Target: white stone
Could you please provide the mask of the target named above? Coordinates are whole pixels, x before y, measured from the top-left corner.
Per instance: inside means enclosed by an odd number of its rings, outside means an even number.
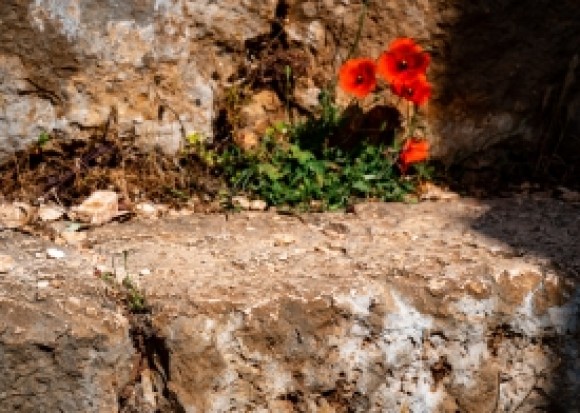
[[[250,208],[250,201],[244,196],[236,196],[232,197],[232,203],[234,207],[239,208],[243,210],[249,210]]]
[[[95,191],[80,205],[76,207],[73,207],[71,211],[77,219],[83,222],[95,225],[100,225],[110,221],[119,214],[118,207],[118,194],[113,191]]]
[[[157,210],[156,206],[151,203],[147,202],[138,203],[135,207],[136,212],[141,215],[148,217],[154,217],[156,216],[158,211]]]
[[[55,221],[61,219],[64,215],[65,212],[63,208],[57,206],[47,205],[43,205],[39,207],[38,216],[41,221],[46,222]]]
[[[267,204],[265,201],[261,200],[257,199],[259,200],[253,200],[250,202],[249,209],[255,211],[263,211],[267,209]]]
[[[37,288],[42,289],[47,288],[49,285],[49,281],[47,280],[41,280],[37,282]]]
[[[48,248],[46,251],[46,253],[49,258],[56,259],[61,259],[65,257],[66,256],[65,252],[59,249],[55,248]]]

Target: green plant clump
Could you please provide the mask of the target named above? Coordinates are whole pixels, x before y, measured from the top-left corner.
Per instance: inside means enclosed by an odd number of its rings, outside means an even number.
[[[320,99],[321,111],[319,116],[293,124],[282,122],[268,129],[258,148],[248,152],[232,144],[215,157],[215,164],[226,179],[234,193],[242,193],[265,200],[270,205],[287,207],[298,210],[309,210],[315,204],[318,210],[335,210],[345,208],[356,199],[365,198],[388,201],[399,201],[415,190],[417,179],[401,175],[397,165],[398,149],[395,145],[373,144],[363,141],[347,149],[328,144],[329,138],[340,132],[344,125],[340,111],[334,106],[330,97],[323,94]]]

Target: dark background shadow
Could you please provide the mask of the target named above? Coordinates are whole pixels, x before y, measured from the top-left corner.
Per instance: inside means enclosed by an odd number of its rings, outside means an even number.
[[[514,196],[506,199],[490,199],[480,201],[490,207],[487,212],[471,223],[472,228],[487,236],[498,240],[503,244],[509,246],[510,252],[515,257],[531,256],[544,262],[540,267],[548,274],[558,274],[560,282],[555,290],[552,286],[541,285],[532,302],[533,310],[542,313],[542,300],[547,300],[548,306],[563,306],[554,316],[562,319],[563,328],[559,330],[549,326],[538,332],[532,340],[538,340],[549,347],[551,351],[556,353],[560,361],[553,369],[538,375],[538,382],[530,392],[530,399],[537,398],[542,399],[541,410],[527,410],[534,402],[527,400],[521,411],[538,411],[556,413],[577,412],[580,407],[580,386],[576,377],[580,376],[578,362],[580,343],[580,203],[565,202],[546,197]]]
[[[441,1],[435,3],[440,12],[450,8],[456,12],[455,19],[443,18],[437,31],[443,35],[434,39],[434,60],[440,60],[444,66],[433,82],[438,85],[437,104],[447,107],[461,107],[464,118],[477,120],[489,113],[508,113],[520,122],[525,122],[532,132],[526,136],[515,133],[504,140],[463,158],[459,157],[449,171],[457,188],[471,194],[497,195],[504,190],[520,189],[523,182],[535,182],[548,189],[564,186],[580,190],[580,0],[534,0],[526,2],[509,0]],[[515,196],[512,202],[488,199],[481,201],[490,207],[489,211],[471,224],[475,230],[510,246],[516,256],[533,255],[546,260],[546,268],[556,272],[569,282],[567,303],[580,301],[580,204],[531,196]],[[546,378],[554,390],[541,396],[538,388],[534,393],[548,400],[542,411],[555,412],[578,411],[580,400],[577,378],[580,374],[577,363],[580,344],[580,307],[564,315],[568,332],[560,335],[546,332],[545,340],[556,340],[549,347],[561,352],[561,365]]]
[[[434,58],[444,63],[443,71],[434,80],[438,87],[438,105],[462,108],[464,118],[479,120],[489,113],[509,113],[519,122],[524,122],[530,127],[532,136],[522,136],[515,133],[503,142],[466,157],[458,156],[458,162],[452,170],[453,176],[467,185],[502,188],[528,180],[534,180],[546,183],[580,187],[580,59],[580,3],[576,0],[534,0],[526,2],[515,0],[491,0],[459,1],[436,2],[439,11],[453,9],[457,17],[445,19],[438,23],[438,31],[445,34],[434,38]]]

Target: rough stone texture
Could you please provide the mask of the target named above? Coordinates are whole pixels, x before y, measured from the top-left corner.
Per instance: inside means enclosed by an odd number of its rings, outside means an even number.
[[[17,266],[7,274],[0,274],[0,412],[114,412],[118,410],[118,396],[132,379],[135,351],[130,337],[128,320],[116,306],[114,301],[106,297],[104,284],[92,275],[95,264],[91,258],[68,249],[66,260],[47,260],[44,253],[49,243],[4,230],[0,235],[0,243],[3,252],[14,260]]]
[[[277,66],[271,46],[274,38],[283,42],[282,65],[290,64],[296,76],[295,103],[308,111],[314,108],[319,90],[328,85],[355,38],[361,1],[326,0],[322,1],[288,0],[247,1],[173,0],[4,0],[0,5],[0,153],[7,154],[32,142],[42,130],[61,132],[68,136],[89,136],[111,119],[117,122],[122,133],[135,134],[142,145],[158,145],[168,152],[176,152],[184,134],[195,133],[211,137],[217,112],[228,95],[227,89]],[[435,85],[436,95],[428,110],[429,134],[437,154],[446,156],[473,151],[499,140],[519,136],[531,140],[562,133],[558,149],[564,154],[575,153],[580,122],[578,115],[578,59],[576,47],[580,39],[577,23],[580,13],[575,0],[554,3],[548,0],[537,1],[533,7],[523,7],[515,0],[484,2],[418,0],[413,2],[370,1],[358,53],[375,57],[397,36],[412,36],[432,50],[433,64],[429,75]],[[273,88],[284,102],[284,92],[272,82],[254,84],[256,91]]]
[[[276,4],[269,0],[256,5],[252,2],[174,1],[89,1],[9,0],[0,4],[0,19],[2,26],[0,37],[0,87],[3,115],[0,119],[0,140],[4,152],[19,148],[37,137],[41,130],[60,130],[71,135],[80,135],[83,130],[102,127],[111,116],[118,122],[122,131],[135,131],[144,144],[159,144],[169,152],[179,147],[183,132],[210,135],[216,86],[211,75],[229,76],[235,54],[222,52],[232,44],[242,44],[245,39],[268,33]]]
[[[415,205],[371,203],[357,206],[354,214],[319,214],[291,216],[252,212],[229,215],[198,215],[103,226],[88,232],[89,251],[67,250],[67,259],[48,262],[31,254],[46,247],[42,242],[4,232],[2,242],[22,267],[0,277],[4,318],[0,338],[2,376],[11,378],[0,382],[0,407],[28,403],[21,411],[36,411],[39,401],[22,395],[44,393],[43,401],[67,411],[163,411],[211,412],[238,411],[380,412],[579,411],[580,373],[579,335],[580,305],[579,205],[548,199],[517,197],[488,201],[463,199],[446,202],[426,202]],[[144,291],[152,313],[132,320],[132,330],[143,360],[131,373],[129,325],[102,293],[107,283],[97,285],[90,268],[109,264],[116,257],[116,269],[131,276]],[[64,401],[59,398],[63,389],[72,394]],[[124,250],[128,252],[126,266],[121,264]]]

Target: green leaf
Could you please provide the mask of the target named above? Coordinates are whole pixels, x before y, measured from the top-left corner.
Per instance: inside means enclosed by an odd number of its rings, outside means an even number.
[[[37,139],[37,144],[42,147],[43,146],[48,143],[51,139],[51,136],[46,132],[44,131],[40,133]]]
[[[266,175],[270,180],[275,181],[281,178],[283,175],[274,165],[267,163],[262,163],[258,164],[258,170],[259,174],[264,175]]]
[[[299,164],[304,164],[313,159],[314,159],[314,155],[309,151],[304,150],[300,149],[298,145],[292,144],[294,145],[290,145],[289,151],[292,157],[297,160]]]
[[[368,182],[364,181],[356,181],[352,184],[352,188],[364,193],[368,193],[369,192],[371,187],[370,186]]]

